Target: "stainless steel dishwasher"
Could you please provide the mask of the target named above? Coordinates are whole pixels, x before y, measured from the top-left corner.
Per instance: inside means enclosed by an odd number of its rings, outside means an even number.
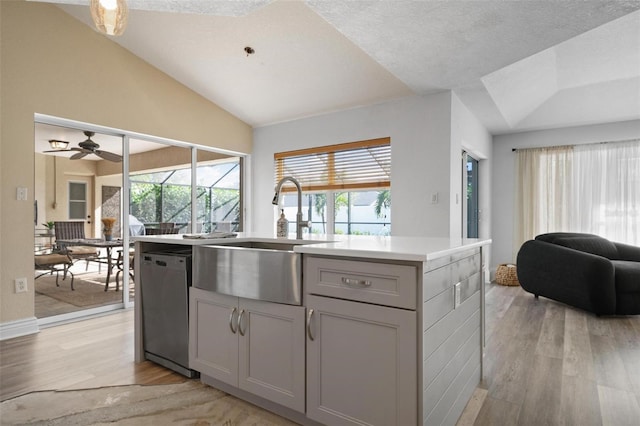
[[[141,269],[140,273],[142,312],[143,341],[145,358],[164,366],[188,377],[196,377],[198,373],[188,368],[188,342],[189,334],[188,325],[189,321],[188,316],[188,291],[191,284],[191,252],[160,252],[158,253],[144,253],[141,260]]]

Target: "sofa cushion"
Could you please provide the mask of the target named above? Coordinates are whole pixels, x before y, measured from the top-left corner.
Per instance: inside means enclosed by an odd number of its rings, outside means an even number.
[[[615,244],[606,239],[595,236],[591,236],[587,237],[576,237],[558,238],[553,242],[558,245],[604,257],[611,260],[619,259],[618,254]]]
[[[626,261],[615,260],[611,262],[614,266],[616,293],[636,293],[640,294],[640,262]]]
[[[535,237],[536,240],[555,244],[558,239],[571,238],[584,237],[582,238],[591,237],[596,237],[596,238],[600,237],[594,234],[583,233],[561,232],[555,232],[551,233],[541,234]]]

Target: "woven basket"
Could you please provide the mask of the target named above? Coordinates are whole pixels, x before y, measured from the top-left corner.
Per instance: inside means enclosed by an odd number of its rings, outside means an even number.
[[[520,284],[517,277],[517,270],[516,265],[512,264],[500,264],[497,269],[496,274],[496,283],[507,286],[519,286]]]

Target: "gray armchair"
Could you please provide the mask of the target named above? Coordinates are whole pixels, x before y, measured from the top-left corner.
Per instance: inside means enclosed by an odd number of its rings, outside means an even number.
[[[550,233],[539,235],[533,240],[525,242],[520,249],[517,258],[518,278],[523,289],[537,296],[542,296],[601,315],[627,315],[640,314],[640,247],[612,242],[596,235],[575,233]]]

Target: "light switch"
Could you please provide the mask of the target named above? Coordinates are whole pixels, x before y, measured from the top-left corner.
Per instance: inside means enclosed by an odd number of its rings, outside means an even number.
[[[439,200],[438,201],[439,195],[438,197],[438,192],[435,192],[431,194],[431,203],[433,204],[437,204]]]
[[[28,192],[26,187],[18,187],[17,190],[17,200],[22,201],[26,201],[28,197]]]

